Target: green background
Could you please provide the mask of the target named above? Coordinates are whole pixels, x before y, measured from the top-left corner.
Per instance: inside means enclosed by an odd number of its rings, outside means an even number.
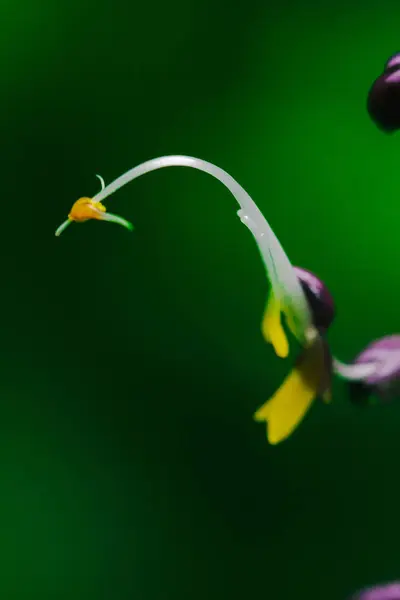
[[[365,107],[367,90],[389,56],[400,48],[398,6],[388,2],[279,2],[278,7],[259,2],[186,1],[141,3],[5,0],[1,1],[1,251],[0,488],[0,598],[127,600],[253,598],[343,600],[360,586],[399,577],[399,489],[400,415],[397,405],[362,411],[350,405],[344,383],[335,381],[333,405],[316,404],[294,436],[276,448],[267,445],[264,426],[253,423],[252,412],[272,394],[290,368],[262,339],[259,326],[268,287],[255,242],[236,216],[237,205],[227,191],[209,176],[189,169],[166,169],[136,180],[110,199],[109,209],[134,221],[134,234],[110,224],[74,225],[58,240],[53,233],[78,197],[99,191],[98,172],[109,182],[139,162],[165,154],[189,154],[214,162],[232,174],[252,196],[270,222],[293,263],[311,269],[323,278],[333,293],[339,311],[329,336],[336,356],[348,361],[372,340],[399,330],[398,225],[400,144],[398,136],[387,137],[370,123]]]

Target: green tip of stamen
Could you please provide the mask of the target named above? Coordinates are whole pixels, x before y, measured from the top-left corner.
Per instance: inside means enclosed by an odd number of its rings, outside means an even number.
[[[102,215],[102,220],[118,224],[122,226],[130,231],[132,231],[134,228],[133,224],[121,217],[117,215],[110,213],[107,212]]]
[[[55,236],[58,237],[62,234],[65,229],[72,223],[72,219],[68,219],[62,223],[57,229],[55,233]]]

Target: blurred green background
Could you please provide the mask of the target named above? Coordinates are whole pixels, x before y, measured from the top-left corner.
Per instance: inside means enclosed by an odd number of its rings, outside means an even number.
[[[273,393],[290,367],[290,361],[280,361],[263,341],[259,326],[268,287],[259,255],[251,235],[236,217],[237,205],[227,191],[209,176],[189,169],[164,169],[135,181],[110,199],[109,208],[134,222],[134,234],[108,224],[74,225],[58,240],[53,233],[78,197],[99,191],[98,172],[109,182],[139,162],[165,154],[187,154],[210,160],[228,171],[245,187],[267,217],[294,264],[309,268],[323,278],[336,298],[338,315],[329,337],[336,355],[349,361],[373,339],[399,331],[398,224],[399,137],[382,135],[369,120],[365,108],[367,90],[390,54],[399,50],[399,7],[389,2],[282,2],[275,6],[260,2],[188,1],[142,3],[5,0],[1,1],[1,255],[2,259],[0,417],[0,598],[8,599],[136,600],[250,598],[343,600],[359,586],[400,577],[398,549],[400,414],[398,406],[361,411],[349,405],[345,385],[336,381],[333,406],[316,405],[292,437],[277,447],[267,446],[264,427],[253,422],[252,413]]]

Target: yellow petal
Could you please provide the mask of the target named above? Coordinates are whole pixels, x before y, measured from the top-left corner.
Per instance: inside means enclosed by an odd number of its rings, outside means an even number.
[[[270,444],[277,444],[290,436],[303,419],[317,395],[320,382],[324,372],[323,354],[321,345],[318,343],[304,352],[301,359],[271,399],[264,404],[254,415],[255,421],[267,421],[267,437]]]
[[[280,304],[276,299],[272,292],[271,292],[269,297],[267,303],[262,323],[262,332],[265,339],[273,345],[275,352],[279,357],[286,358],[289,353],[289,344],[281,322],[281,308]]]

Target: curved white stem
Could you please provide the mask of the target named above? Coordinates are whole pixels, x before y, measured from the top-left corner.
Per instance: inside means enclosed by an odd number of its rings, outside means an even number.
[[[309,332],[313,330],[311,314],[303,290],[290,262],[278,239],[259,209],[249,195],[238,182],[225,171],[209,162],[193,157],[176,155],[157,158],[145,162],[131,169],[108,185],[93,197],[93,201],[103,201],[117,190],[131,181],[147,173],[163,168],[175,166],[190,167],[204,172],[218,179],[234,196],[241,208],[238,212],[240,219],[252,233],[256,241],[275,295],[279,300],[294,322],[294,328],[296,335],[300,342],[304,343]]]

